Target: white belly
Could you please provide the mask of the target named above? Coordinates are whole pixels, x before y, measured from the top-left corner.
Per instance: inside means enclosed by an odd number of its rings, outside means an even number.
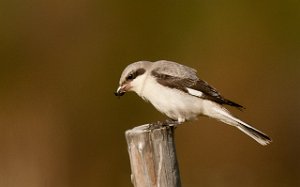
[[[138,94],[146,100],[153,104],[154,107],[161,112],[167,115],[169,118],[183,122],[187,120],[195,119],[199,115],[204,114],[203,106],[205,105],[206,101],[202,99],[188,94],[182,91],[175,89],[168,88],[159,84],[153,81],[156,80],[152,80],[152,84],[146,84],[148,85],[152,85],[151,87],[145,85],[144,89]],[[152,88],[155,83],[155,89]]]

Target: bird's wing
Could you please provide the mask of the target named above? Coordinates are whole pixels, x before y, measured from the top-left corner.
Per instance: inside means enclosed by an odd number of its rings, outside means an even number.
[[[151,70],[154,71],[159,74],[163,74],[168,75],[172,77],[176,77],[185,78],[193,80],[199,79],[198,78],[196,74],[198,72],[194,69],[180,64],[175,62],[163,60],[161,60],[153,63]]]
[[[183,66],[184,68],[183,69],[179,68],[176,69],[178,70],[173,70],[173,66],[172,68],[166,68],[165,66],[161,66],[152,69],[151,73],[156,79],[159,84],[172,88],[174,88],[180,90],[193,96],[201,98],[210,100],[216,102],[220,104],[224,104],[240,108],[244,107],[236,103],[226,99],[220,95],[220,93],[214,88],[204,81],[199,79],[196,75],[196,70],[193,69],[185,66]],[[193,75],[188,75],[189,71]],[[179,65],[174,65],[177,66]]]

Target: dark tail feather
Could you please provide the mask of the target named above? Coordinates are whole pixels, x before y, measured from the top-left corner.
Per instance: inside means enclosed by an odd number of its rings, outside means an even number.
[[[267,145],[272,142],[271,138],[267,136],[267,135],[256,129],[246,124],[240,123],[239,121],[239,125],[236,127],[239,129],[243,132],[248,135],[262,145]]]
[[[242,110],[246,108],[241,105],[232,101],[225,99],[224,100],[224,104],[231,106],[236,107],[240,110]]]
[[[249,136],[262,145],[267,145],[272,141],[270,137],[267,136],[267,135],[251,126],[246,123],[242,121],[237,118],[233,117],[225,108],[215,108],[215,112],[219,115],[217,116],[213,116],[213,117],[218,119],[223,122],[236,127],[243,132]]]

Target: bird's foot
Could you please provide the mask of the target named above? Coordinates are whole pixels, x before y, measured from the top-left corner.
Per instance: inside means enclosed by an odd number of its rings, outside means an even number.
[[[148,124],[148,128],[149,130],[153,130],[161,127],[162,125],[163,127],[163,122],[159,121],[158,121],[156,122],[155,122]]]
[[[148,129],[151,130],[162,127],[163,126],[175,127],[175,129],[178,125],[182,124],[182,123],[176,120],[171,119],[167,119],[164,121],[158,121],[151,124],[149,124]]]
[[[166,119],[163,123],[165,124],[163,125],[176,127],[181,124],[183,123],[178,121],[179,120],[170,119]]]

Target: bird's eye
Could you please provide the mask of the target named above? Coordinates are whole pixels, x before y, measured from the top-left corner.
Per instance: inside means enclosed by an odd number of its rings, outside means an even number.
[[[133,80],[134,79],[134,75],[132,73],[130,74],[126,77],[126,80]]]

